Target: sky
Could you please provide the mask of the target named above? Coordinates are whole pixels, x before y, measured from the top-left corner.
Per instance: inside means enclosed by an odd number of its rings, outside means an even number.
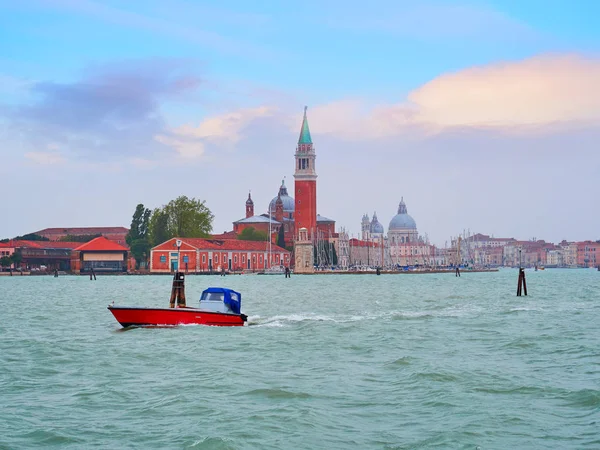
[[[545,0],[437,1],[373,0],[369,2],[322,0],[249,2],[240,0],[198,1],[0,0],[0,179],[4,188],[0,200],[0,239],[51,227],[128,226],[138,202],[155,209],[182,194],[204,200],[215,216],[214,233],[232,230],[232,222],[244,217],[247,194],[252,193],[256,213],[264,213],[284,178],[293,193],[294,154],[305,104],[317,158],[318,212],[358,237],[361,217],[376,212],[386,231],[402,197],[421,234],[440,247],[465,230],[497,236],[550,241],[600,239],[598,202],[600,169],[600,29],[596,26],[600,3],[592,0]]]

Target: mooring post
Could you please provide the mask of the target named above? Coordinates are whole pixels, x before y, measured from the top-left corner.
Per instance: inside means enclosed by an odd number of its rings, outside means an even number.
[[[185,289],[184,280],[185,280],[185,276],[183,272],[176,272],[173,279],[172,289],[170,299],[170,308],[181,307],[186,307]]]
[[[180,248],[183,242],[179,239],[177,239],[176,244],[178,251],[178,260],[177,265],[178,269],[174,275],[171,295],[170,300],[170,308],[181,307],[186,307],[185,288],[184,283],[185,277],[184,273],[179,271],[180,261]]]
[[[526,297],[527,295],[527,291],[525,275],[525,271],[523,267],[522,266],[522,259],[521,257],[522,251],[519,247],[519,274],[518,279],[517,296],[522,296],[523,293]]]

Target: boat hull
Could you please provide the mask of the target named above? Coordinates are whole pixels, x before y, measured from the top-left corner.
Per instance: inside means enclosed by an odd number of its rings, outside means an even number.
[[[108,306],[108,308],[114,316],[117,321],[124,327],[165,326],[172,326],[193,324],[219,326],[243,326],[246,320],[246,316],[242,314],[237,314],[223,313],[203,310],[195,308],[152,308],[138,307],[116,306]]]

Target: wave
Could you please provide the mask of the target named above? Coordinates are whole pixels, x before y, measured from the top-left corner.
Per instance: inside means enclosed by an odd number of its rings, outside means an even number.
[[[321,315],[309,313],[301,313],[263,317],[259,315],[249,316],[248,321],[248,325],[254,326],[273,327],[281,327],[296,324],[310,322],[329,322],[337,324],[349,323],[362,321],[383,320],[405,320],[424,319],[438,317],[460,317],[469,312],[474,312],[470,309],[459,309],[453,308],[440,311],[390,311],[360,315]]]
[[[302,392],[294,392],[283,389],[275,388],[264,388],[260,389],[256,389],[243,393],[243,395],[257,396],[264,397],[271,399],[305,399],[313,397],[312,395]]]
[[[190,447],[193,448],[205,449],[216,450],[233,450],[237,448],[230,440],[216,437],[207,437],[200,440],[193,442]]]

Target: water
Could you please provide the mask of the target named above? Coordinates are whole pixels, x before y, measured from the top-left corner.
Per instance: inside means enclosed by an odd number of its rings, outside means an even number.
[[[527,271],[530,297],[516,297],[517,270],[502,270],[498,273],[410,275],[267,276],[187,277],[187,302],[191,305],[208,284],[229,286],[243,293],[243,308],[251,324],[242,328],[191,326],[168,329],[138,329],[122,331],[106,307],[110,303],[167,306],[171,279],[163,276],[98,277],[96,282],[84,277],[0,277],[0,448],[92,448],[305,449],[394,449],[407,448],[497,449],[600,448],[600,271],[582,270]]]

